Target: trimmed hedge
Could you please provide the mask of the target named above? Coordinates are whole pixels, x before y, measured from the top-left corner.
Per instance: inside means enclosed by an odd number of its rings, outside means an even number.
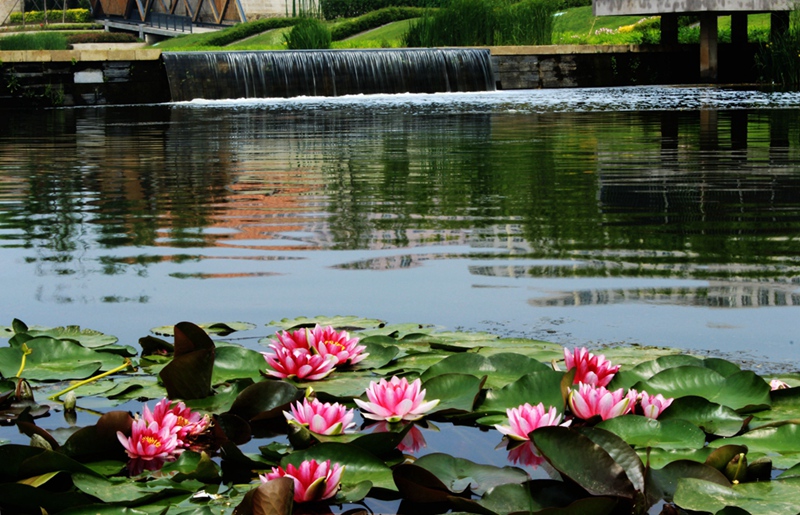
[[[333,40],[338,41],[362,32],[376,28],[389,23],[423,16],[427,9],[416,7],[389,7],[372,12],[351,20],[340,22],[334,25],[331,30]]]
[[[118,32],[116,33],[101,31],[95,32],[88,32],[76,34],[67,37],[67,43],[70,44],[93,43],[130,43],[140,41],[134,34]]]
[[[293,26],[300,22],[303,18],[265,18],[250,22],[238,24],[230,28],[215,33],[203,41],[203,44],[209,46],[225,46],[248,37],[256,35],[269,30]]]
[[[449,0],[320,0],[320,7],[323,17],[328,20],[332,20],[338,18],[353,18],[390,7],[413,7],[420,8],[441,7],[447,4]]]
[[[288,49],[292,50],[315,49],[330,49],[332,39],[330,30],[326,24],[318,19],[311,18],[307,18],[296,24],[288,34],[284,36]]]
[[[56,32],[37,32],[35,33],[26,33],[0,37],[0,50],[6,51],[15,50],[63,50],[67,48],[67,43],[64,35]]]
[[[67,23],[92,23],[94,19],[88,9],[69,9],[65,11],[57,10],[48,11],[48,22],[57,23],[63,19]],[[15,12],[11,13],[9,17],[9,24],[23,24],[23,15],[26,24],[44,23],[44,11],[30,11],[25,13]]]

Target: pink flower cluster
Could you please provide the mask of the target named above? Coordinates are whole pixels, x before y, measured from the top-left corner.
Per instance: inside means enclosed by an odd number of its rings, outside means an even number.
[[[191,447],[196,438],[207,430],[210,425],[209,417],[192,411],[182,402],[173,403],[165,398],[157,403],[153,411],[145,403],[141,419],[137,416],[132,424],[131,437],[126,437],[121,431],[116,432],[118,439],[131,459],[148,461],[168,459],[179,454],[185,449]]]
[[[639,393],[632,389],[625,393],[622,388],[611,392],[605,388],[609,384],[620,367],[612,365],[603,355],[595,356],[585,348],[575,349],[571,352],[565,348],[564,352],[567,371],[576,368],[574,383],[578,387],[570,391],[568,398],[570,410],[574,416],[586,420],[599,415],[604,420],[633,412],[638,403],[644,416],[655,419],[675,400],[659,394],[653,396],[643,391]]]
[[[358,344],[358,338],[350,338],[347,331],[337,332],[332,326],[322,327],[317,325],[312,329],[300,329],[293,331],[284,331],[276,333],[277,339],[270,344],[271,352],[262,353],[272,369],[267,371],[270,375],[280,378],[296,378],[302,380],[320,380],[332,372],[336,366],[354,365],[369,355],[363,352],[366,347]]]
[[[292,479],[294,483],[294,501],[299,503],[320,501],[333,497],[339,489],[341,477],[345,467],[337,463],[333,463],[329,460],[318,464],[313,458],[302,462],[298,468],[289,463],[285,469],[278,467],[273,467],[271,472],[258,476],[263,483],[282,477],[287,477]]]

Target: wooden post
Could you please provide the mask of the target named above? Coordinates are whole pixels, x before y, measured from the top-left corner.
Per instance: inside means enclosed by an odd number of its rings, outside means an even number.
[[[705,12],[700,15],[700,78],[711,81],[716,81],[718,76],[718,38],[717,15],[711,12]]]

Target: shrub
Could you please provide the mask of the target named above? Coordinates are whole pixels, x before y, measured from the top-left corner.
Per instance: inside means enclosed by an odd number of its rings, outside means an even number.
[[[70,44],[93,43],[130,43],[140,41],[137,37],[132,34],[119,32],[115,33],[102,31],[98,31],[94,32],[87,32],[71,35],[67,37],[67,43]]]
[[[32,34],[18,34],[0,38],[0,50],[63,50],[67,48],[67,42],[65,36],[55,32],[40,32]]]
[[[301,21],[301,19],[295,18],[265,18],[254,21],[239,24],[232,27],[215,33],[211,35],[203,41],[203,45],[208,46],[225,46],[235,42],[266,31],[295,25]]]
[[[373,29],[389,23],[423,16],[426,10],[422,8],[406,7],[390,7],[369,13],[354,19],[340,22],[334,25],[331,30],[332,38],[335,42],[349,37],[358,33]]]
[[[308,49],[329,49],[331,46],[332,38],[330,29],[321,21],[313,18],[305,18],[295,25],[289,33],[284,37],[288,48],[293,50]]]
[[[762,45],[758,55],[757,63],[763,75],[772,82],[787,87],[796,87],[800,85],[800,11],[796,10],[790,13],[790,22],[789,29],[785,32],[776,31],[771,34],[769,43]]]
[[[320,0],[320,7],[322,14],[325,19],[332,20],[338,18],[353,18],[390,7],[438,8],[446,5],[447,0]]]
[[[57,10],[47,11],[48,22],[61,22],[62,20],[67,23],[90,23],[95,21],[88,9],[69,9],[65,11]],[[45,15],[44,11],[30,11],[25,13],[15,12],[11,13],[9,17],[9,24],[23,24],[23,13],[25,23],[29,23],[33,24],[44,23],[45,19]]]
[[[552,39],[552,16],[556,9],[557,3],[551,0],[525,0],[516,4],[504,3],[498,4],[490,0],[454,0],[447,7],[434,12],[429,12],[416,23],[412,24],[404,38],[404,46],[419,47],[444,46],[480,46],[499,45],[550,44]]]

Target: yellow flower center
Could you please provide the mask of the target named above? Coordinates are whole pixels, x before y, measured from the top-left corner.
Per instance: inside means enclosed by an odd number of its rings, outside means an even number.
[[[343,344],[339,343],[341,342],[329,340],[325,341],[326,346],[328,346],[333,345],[337,347],[341,350],[346,350],[346,348]]]
[[[176,425],[183,426],[185,426],[189,424],[189,420],[184,417],[180,416],[177,417]]]
[[[147,444],[152,445],[158,448],[159,447],[161,446],[161,442],[158,438],[151,436],[144,436],[143,438],[142,436],[142,441]]]

